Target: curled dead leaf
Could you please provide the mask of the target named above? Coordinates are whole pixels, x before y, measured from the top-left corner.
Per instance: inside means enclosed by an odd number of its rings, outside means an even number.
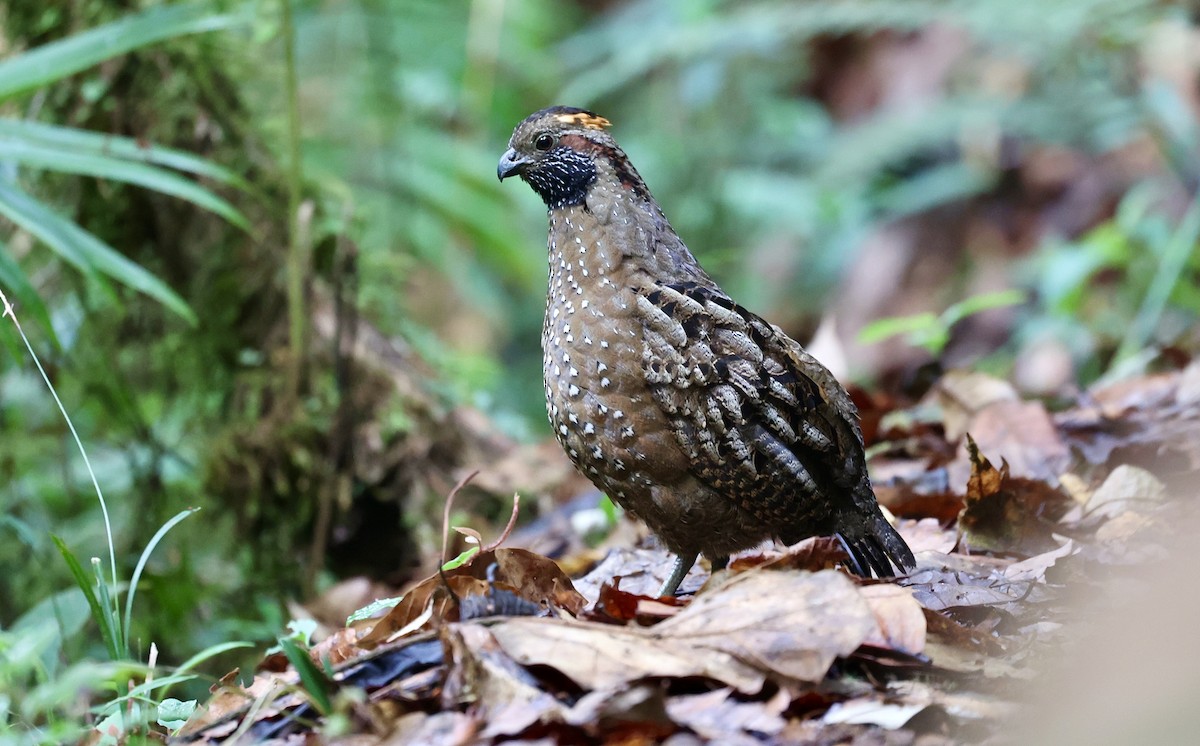
[[[456,621],[459,617],[459,603],[475,597],[484,597],[497,591],[545,608],[561,608],[574,615],[584,608],[586,601],[574,588],[570,580],[552,560],[522,549],[502,548],[491,552],[477,553],[466,565],[447,572],[427,577],[405,592],[400,602],[379,620],[372,620],[359,642],[362,647],[369,647],[429,628],[439,621]],[[493,603],[479,607],[494,613],[524,613],[513,604]]]
[[[963,508],[959,516],[959,527],[968,546],[973,549],[1034,554],[1057,547],[1058,543],[1051,538],[1058,521],[1074,503],[1071,498],[1045,482],[1011,477],[1005,461],[998,470],[983,454],[969,434],[967,444],[971,468]]]

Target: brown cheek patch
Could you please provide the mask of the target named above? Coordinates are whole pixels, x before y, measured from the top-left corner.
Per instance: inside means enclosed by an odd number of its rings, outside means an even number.
[[[610,163],[619,182],[623,187],[639,197],[649,199],[650,195],[641,179],[634,173],[628,159],[623,153],[611,147],[594,141],[582,135],[574,134],[565,134],[560,139],[559,143],[579,153],[586,154],[597,159],[603,158]]]

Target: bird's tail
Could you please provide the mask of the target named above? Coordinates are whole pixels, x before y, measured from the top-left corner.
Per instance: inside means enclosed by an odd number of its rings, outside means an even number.
[[[887,521],[877,509],[875,515],[855,530],[841,532],[837,535],[850,557],[852,572],[863,577],[889,577],[912,570],[916,565],[915,557],[903,538]]]

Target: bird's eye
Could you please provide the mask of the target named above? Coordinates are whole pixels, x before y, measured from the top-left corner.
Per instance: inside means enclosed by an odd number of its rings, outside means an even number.
[[[554,137],[547,133],[542,133],[535,138],[534,145],[535,148],[540,151],[548,151],[554,144]]]

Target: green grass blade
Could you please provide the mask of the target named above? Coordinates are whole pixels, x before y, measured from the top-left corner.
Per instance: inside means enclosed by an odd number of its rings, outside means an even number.
[[[237,174],[216,163],[184,151],[141,142],[136,139],[28,120],[0,119],[0,138],[9,138],[37,145],[52,147],[81,155],[105,156],[165,167],[203,177],[246,190],[251,188],[250,184]]]
[[[168,286],[139,265],[133,262],[102,241],[52,210],[12,183],[0,180],[0,213],[35,236],[66,261],[85,273],[100,272],[157,300],[192,324],[198,323],[195,315],[185,301]]]
[[[1200,241],[1200,192],[1198,192],[1166,245],[1154,276],[1134,320],[1130,325],[1114,356],[1113,368],[1131,359],[1150,342],[1167,306],[1170,296],[1184,274],[1188,261],[1194,254]]]
[[[234,27],[248,21],[248,16],[217,13],[216,3],[203,1],[155,7],[67,38],[40,46],[32,50],[0,62],[0,100],[46,85],[83,70],[103,61],[146,45],[174,37]]]
[[[139,580],[146,564],[153,550],[170,529],[186,518],[199,510],[201,508],[188,508],[178,513],[159,528],[143,550],[130,581],[124,613],[123,629],[126,636],[122,641],[124,649],[128,649],[128,632],[130,627],[133,604]]]
[[[108,613],[112,622],[107,633],[112,635],[110,649],[120,650],[120,657],[124,657],[129,649],[126,643],[127,637],[122,624],[115,598],[110,594],[118,592],[115,587],[110,591],[110,587],[103,575],[101,561],[97,558],[92,559],[94,577],[95,575],[98,602]]]
[[[60,148],[17,140],[0,141],[0,154],[4,158],[30,167],[115,180],[134,184],[183,199],[215,213],[245,230],[249,230],[249,223],[230,203],[191,181],[160,167],[113,158],[108,156],[66,151]]]
[[[52,534],[51,538],[59,550],[78,586],[84,595],[90,609],[92,616],[100,627],[102,636],[108,645],[110,657],[115,661],[121,658],[120,653],[113,644],[115,639],[112,634],[112,621],[108,613],[101,605],[88,574],[60,537]]]
[[[279,637],[278,642],[284,653],[298,673],[303,688],[310,698],[314,707],[324,716],[333,711],[329,682],[324,675],[313,662],[308,653],[290,637]]]

